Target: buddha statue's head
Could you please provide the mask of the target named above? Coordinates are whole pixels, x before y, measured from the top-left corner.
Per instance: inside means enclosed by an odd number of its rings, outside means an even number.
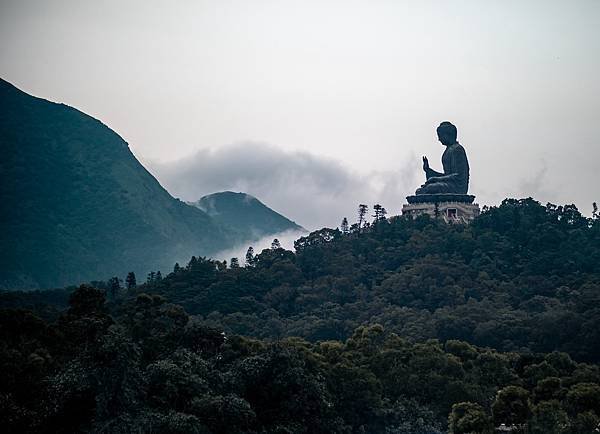
[[[437,131],[438,136],[439,140],[443,145],[448,146],[452,145],[452,144],[456,143],[457,135],[457,129],[451,122],[445,121],[438,126]]]

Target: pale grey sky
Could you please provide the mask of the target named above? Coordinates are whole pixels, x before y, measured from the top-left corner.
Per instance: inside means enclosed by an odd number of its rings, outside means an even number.
[[[471,163],[471,190],[481,204],[495,204],[507,196],[529,196],[558,203],[574,202],[588,215],[593,201],[599,201],[600,37],[600,0],[505,0],[438,1],[328,0],[310,1],[260,0],[168,1],[0,0],[0,76],[29,93],[73,106],[103,121],[126,139],[134,152],[174,194],[190,200],[216,189],[256,185],[258,180],[221,177],[221,182],[177,188],[177,173],[163,163],[197,155],[214,155],[235,160],[241,143],[256,142],[283,158],[310,154],[320,167],[329,162],[362,185],[361,198],[351,196],[357,187],[323,186],[325,197],[346,212],[351,202],[388,200],[387,207],[395,212],[421,180],[420,155],[425,154],[436,169],[443,149],[435,139],[435,128],[443,119],[455,122]],[[293,183],[280,182],[291,190],[272,196],[264,186],[249,192],[285,213],[310,220],[298,222],[306,226],[335,225],[332,216],[307,216],[298,208],[305,195],[295,196]]]

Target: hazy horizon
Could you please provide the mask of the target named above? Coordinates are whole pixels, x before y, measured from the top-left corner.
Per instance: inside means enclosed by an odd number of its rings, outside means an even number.
[[[595,124],[600,114],[600,26],[600,1],[475,2],[324,1],[300,3],[268,1],[181,2],[174,5],[153,1],[86,3],[66,1],[2,1],[0,19],[0,76],[30,94],[73,106],[101,120],[124,138],[141,161],[173,195],[189,201],[219,190],[244,190],[307,228],[337,225],[343,215],[352,219],[356,204],[381,202],[391,213],[398,213],[406,197],[422,182],[420,155],[427,155],[433,167],[439,169],[442,149],[435,136],[435,127],[444,119],[455,123],[471,164],[471,190],[479,204],[498,204],[504,197],[533,197],[543,202],[574,203],[589,216],[592,202],[599,200],[597,165],[600,153]]]

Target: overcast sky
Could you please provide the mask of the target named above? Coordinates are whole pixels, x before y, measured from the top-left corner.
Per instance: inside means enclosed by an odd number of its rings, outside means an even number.
[[[455,123],[471,164],[471,190],[480,204],[497,204],[506,196],[533,196],[543,202],[575,203],[588,215],[593,201],[600,201],[600,79],[600,1],[524,1],[328,0],[310,1],[261,0],[168,1],[0,0],[0,76],[33,95],[69,104],[103,121],[125,138],[136,155],[174,195],[190,201],[217,190],[244,189],[306,227],[334,226],[360,202],[372,204],[378,201],[397,214],[404,200],[422,181],[420,155],[427,155],[433,168],[439,169],[442,149],[435,136],[435,127],[444,119]]]

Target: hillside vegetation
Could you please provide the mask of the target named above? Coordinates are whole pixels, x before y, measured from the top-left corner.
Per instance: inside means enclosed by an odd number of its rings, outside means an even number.
[[[227,267],[224,263],[196,257],[167,276],[127,290],[102,291],[88,286],[49,293],[3,293],[1,300],[6,309],[0,311],[0,369],[7,374],[0,382],[2,424],[14,432],[317,433],[488,433],[502,424],[527,433],[594,433],[600,423],[600,219],[583,217],[574,206],[557,207],[526,200],[505,200],[501,206],[488,209],[470,226],[448,225],[426,217],[385,219],[347,233],[324,228],[296,241],[296,253],[274,247],[248,259],[246,267]],[[69,308],[57,314],[48,304],[58,308],[69,293]]]
[[[137,160],[121,137],[101,122],[71,107],[30,96],[0,78],[0,146],[2,153],[0,160],[0,202],[2,206],[0,217],[0,289],[25,289],[58,287],[87,281],[103,279],[133,271],[143,275],[151,270],[169,267],[176,261],[187,260],[193,254],[213,254],[254,238],[251,230],[263,222],[240,218],[232,226],[214,219],[200,209],[173,198]],[[277,219],[283,228],[287,219],[264,206],[261,216]],[[235,210],[235,203],[230,211],[243,217],[244,209]],[[274,234],[278,232],[277,227],[265,233]],[[290,229],[297,226],[288,220]]]
[[[488,209],[471,226],[449,225],[424,216],[413,220],[401,217],[378,221],[369,228],[344,234],[338,230],[322,229],[296,241],[296,253],[281,249],[265,250],[244,268],[219,270],[213,261],[195,257],[186,267],[143,290],[159,293],[215,326],[228,332],[265,338],[299,336],[312,341],[349,338],[358,326],[368,323],[381,323],[386,330],[416,341],[434,338],[442,340],[457,339],[506,351],[566,351],[578,360],[599,362],[600,355],[600,220],[586,218],[573,206],[543,206],[531,199],[504,201],[501,206]]]

